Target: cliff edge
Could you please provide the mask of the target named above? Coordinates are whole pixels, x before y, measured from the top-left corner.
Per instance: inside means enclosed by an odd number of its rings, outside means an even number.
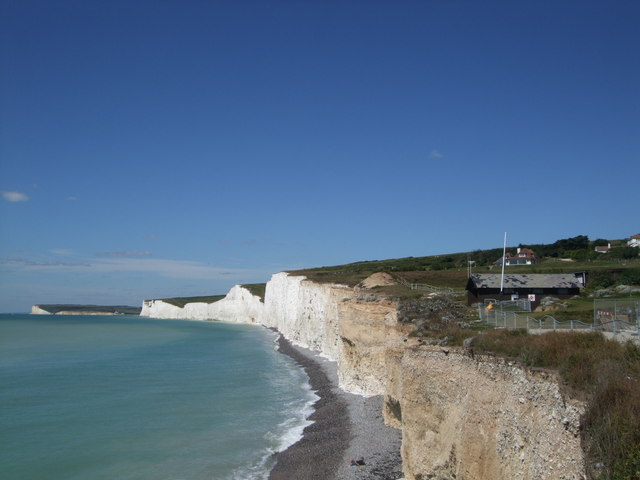
[[[499,358],[488,356],[470,356],[462,349],[415,345],[406,342],[410,326],[398,320],[398,306],[395,301],[373,294],[369,284],[364,282],[357,287],[313,282],[302,276],[277,273],[267,282],[264,301],[241,286],[233,287],[224,299],[211,304],[193,303],[180,308],[158,300],[145,301],[141,315],[160,318],[183,318],[254,323],[277,329],[292,343],[314,350],[337,363],[340,387],[349,392],[366,396],[385,395],[384,417],[388,424],[402,430],[402,448],[403,468],[406,479],[451,478],[470,480],[500,479],[575,480],[586,478],[579,432],[579,419],[584,410],[583,406],[562,394],[555,376],[549,373],[534,373]]]

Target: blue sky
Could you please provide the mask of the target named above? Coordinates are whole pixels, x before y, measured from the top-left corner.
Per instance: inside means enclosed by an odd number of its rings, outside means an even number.
[[[577,235],[615,239],[639,233],[640,123],[640,3],[636,1],[210,1],[0,1],[0,311],[26,311],[34,303],[140,304],[144,298],[225,293],[233,284],[263,282],[279,270],[379,259],[428,255],[500,247],[506,230],[511,244],[549,242]]]

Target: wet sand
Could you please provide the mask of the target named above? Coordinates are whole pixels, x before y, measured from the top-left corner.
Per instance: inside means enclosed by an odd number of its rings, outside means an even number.
[[[400,451],[401,437],[400,431],[385,426],[382,417],[382,397],[364,397],[346,393],[338,388],[337,367],[335,362],[328,361],[310,350],[294,346],[280,335],[279,350],[292,358],[304,368],[310,380],[311,387],[320,398],[314,406],[315,411],[309,419],[314,422],[305,429],[301,440],[276,456],[277,463],[269,476],[269,480],[393,480],[402,478]],[[351,466],[350,459],[364,459],[364,465]]]

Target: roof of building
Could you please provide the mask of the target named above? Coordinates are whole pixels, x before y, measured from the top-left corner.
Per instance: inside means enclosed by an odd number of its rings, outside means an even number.
[[[503,288],[511,289],[520,288],[583,288],[581,276],[574,274],[505,274]],[[469,280],[477,288],[484,288],[499,289],[501,285],[501,274],[472,274]]]
[[[640,234],[637,234],[630,237],[632,239],[640,239]]]
[[[522,248],[514,255],[520,255],[535,256],[535,252],[533,250],[526,248]]]

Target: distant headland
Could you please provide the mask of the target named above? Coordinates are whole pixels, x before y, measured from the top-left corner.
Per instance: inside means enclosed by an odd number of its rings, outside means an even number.
[[[42,304],[38,305],[32,305],[31,314],[68,315],[139,315],[142,307],[128,306],[112,306],[90,305],[58,304]]]

